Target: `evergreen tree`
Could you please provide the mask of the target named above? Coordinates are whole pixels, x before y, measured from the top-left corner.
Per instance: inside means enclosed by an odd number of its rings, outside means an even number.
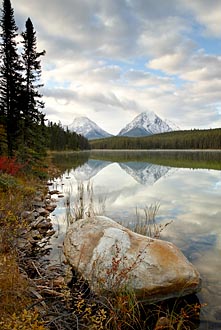
[[[21,111],[20,102],[22,91],[22,82],[21,65],[17,51],[17,44],[16,39],[17,35],[17,27],[14,18],[14,11],[9,0],[3,0],[3,7],[0,21],[1,33],[0,58],[1,56],[0,71],[0,125],[5,128],[7,139],[7,143],[8,155],[11,156],[18,146],[19,126],[21,118]]]
[[[29,17],[26,22],[26,30],[22,34],[23,40],[24,50],[22,54],[22,59],[24,70],[24,94],[22,98],[23,115],[24,123],[24,135],[23,139],[26,146],[33,148],[33,145],[37,143],[38,138],[35,133],[36,125],[42,125],[42,114],[41,110],[44,108],[44,104],[41,100],[42,95],[40,94],[38,89],[42,86],[39,82],[41,75],[41,70],[40,57],[45,55],[45,51],[37,52],[36,31],[35,33],[34,28],[32,22]]]

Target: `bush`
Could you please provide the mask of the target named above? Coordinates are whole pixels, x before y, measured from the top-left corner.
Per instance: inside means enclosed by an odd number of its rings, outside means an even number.
[[[6,173],[2,173],[1,175],[0,173],[0,191],[3,190],[1,191],[6,191],[11,188],[13,188],[17,186],[17,180],[12,176]]]
[[[0,322],[1,330],[45,330],[44,323],[38,320],[39,316],[37,312],[33,311],[27,311],[25,308],[20,315],[13,314],[7,321],[8,322]]]
[[[24,166],[24,165],[17,162],[16,158],[9,158],[5,156],[1,156],[0,159],[0,172],[9,174],[13,176],[17,174]]]

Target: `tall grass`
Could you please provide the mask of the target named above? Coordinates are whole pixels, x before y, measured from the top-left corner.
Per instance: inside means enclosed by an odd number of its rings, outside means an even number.
[[[73,207],[70,202],[70,191],[67,195],[66,200],[66,216],[69,222],[71,223],[80,219],[82,219],[95,216],[96,215],[103,215],[105,214],[106,202],[106,195],[99,195],[95,196],[93,185],[90,181],[85,185],[84,183],[80,182],[78,183],[77,188],[77,192],[74,198],[74,203]]]
[[[158,223],[157,220],[157,216],[160,208],[160,204],[158,203],[154,203],[149,206],[145,206],[145,207],[140,209],[136,206],[135,215],[135,219],[133,223],[133,227],[132,228],[134,232],[153,238],[160,238],[160,235],[162,231],[163,231],[165,227],[172,223],[172,220],[164,224]]]

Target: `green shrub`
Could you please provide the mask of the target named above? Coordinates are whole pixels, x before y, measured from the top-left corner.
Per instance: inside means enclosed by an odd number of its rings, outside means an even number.
[[[6,173],[2,173],[1,175],[0,173],[0,191],[6,191],[11,188],[13,188],[17,186],[17,180],[12,176]]]

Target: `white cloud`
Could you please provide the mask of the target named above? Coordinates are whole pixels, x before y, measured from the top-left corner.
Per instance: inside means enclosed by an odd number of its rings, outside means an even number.
[[[46,49],[46,55],[42,60],[42,79],[45,85],[43,91],[47,116],[52,120],[60,120],[66,124],[73,120],[75,115],[86,115],[109,131],[116,133],[137,114],[148,109],[156,112],[159,116],[172,120],[182,128],[221,126],[220,115],[221,59],[220,55],[221,33],[221,5],[220,0],[197,0],[193,1],[175,0],[121,0],[82,0],[53,0],[46,1],[24,0],[12,1],[15,12],[15,17],[20,30],[24,29],[25,20],[30,16],[37,32],[37,39],[39,50]]]
[[[175,74],[179,73],[181,67],[184,67],[188,58],[187,55],[181,52],[172,54],[167,54],[149,61],[148,66],[153,69],[160,70],[161,70],[169,74]]]
[[[190,10],[194,14],[196,21],[200,23],[204,27],[205,31],[205,33],[210,35],[211,36],[215,37],[220,38],[221,30],[220,24],[221,20],[221,2],[218,0],[209,0],[211,1],[203,0],[196,0],[192,1],[183,1],[183,6]]]
[[[147,71],[130,69],[130,70],[125,73],[124,78],[129,82],[127,83],[131,86],[150,87],[157,86],[165,90],[172,90],[174,87],[174,85],[171,78],[167,77],[157,76]]]

